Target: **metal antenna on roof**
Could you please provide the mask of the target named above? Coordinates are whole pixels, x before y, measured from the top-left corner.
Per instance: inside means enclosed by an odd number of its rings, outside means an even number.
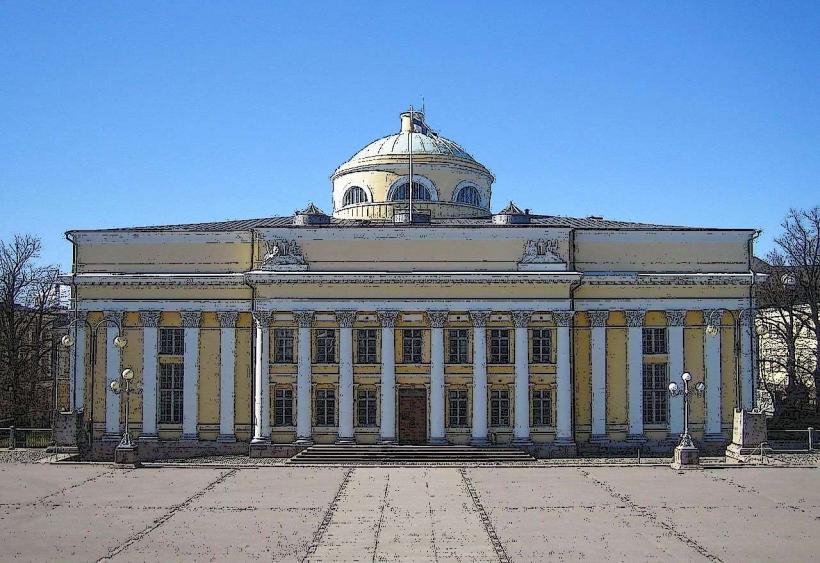
[[[412,158],[413,154],[412,143],[413,139],[412,134],[415,128],[414,119],[414,112],[412,104],[410,107],[410,125],[408,135],[409,159],[409,192],[408,196],[409,206],[409,223],[412,224],[412,201],[413,179],[413,163]]]

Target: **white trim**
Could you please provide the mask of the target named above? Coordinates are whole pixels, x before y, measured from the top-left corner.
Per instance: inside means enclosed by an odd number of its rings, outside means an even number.
[[[210,231],[180,231],[165,227],[159,227],[155,230],[148,231],[136,230],[110,230],[68,231],[78,244],[146,244],[169,243],[251,243],[249,229],[233,231],[222,230]]]
[[[270,284],[274,285],[304,283],[334,284],[343,283],[390,284],[430,284],[447,283],[514,284],[518,283],[537,284],[567,284],[580,280],[580,274],[573,272],[520,272],[516,271],[494,272],[313,272],[281,271],[277,272],[253,271],[245,275],[249,284]]]
[[[112,273],[95,273],[73,274],[68,274],[60,277],[61,283],[81,285],[148,285],[197,286],[245,286],[244,273],[209,274],[141,273],[126,274]]]
[[[689,243],[696,242],[746,242],[753,234],[755,230],[711,230],[696,228],[680,227],[679,229],[669,228],[654,230],[650,227],[639,230],[626,226],[622,229],[603,229],[579,227],[576,234],[576,242],[596,242],[600,243],[602,239],[612,238],[612,242],[622,243],[626,242],[633,243],[668,243],[673,242],[678,243],[685,242]]]
[[[588,285],[620,285],[624,284],[637,285],[751,285],[754,276],[748,272],[738,273],[694,273],[690,272],[658,273],[625,272],[621,273],[601,273],[589,272],[583,274],[583,282]]]
[[[701,298],[639,299],[623,298],[619,299],[575,299],[575,309],[581,311],[598,309],[619,310],[626,310],[633,309],[662,311],[679,309],[690,310],[721,309],[733,310],[747,308],[749,303],[749,298]]]
[[[569,310],[570,304],[568,299],[513,300],[509,299],[482,299],[462,300],[421,298],[417,299],[324,299],[306,298],[302,299],[270,298],[270,299],[256,299],[256,309],[260,311],[335,311],[350,310],[363,311],[396,310],[403,312],[425,312],[429,310],[465,311],[476,310],[505,311],[511,310],[548,311]]]
[[[111,299],[82,299],[77,301],[77,309],[83,311],[141,311],[152,310],[174,312],[185,310],[211,312],[226,311],[251,312],[251,300],[161,300],[133,300]]]
[[[438,190],[433,182],[423,175],[413,173],[413,181],[422,185],[427,189],[431,196],[431,200],[413,200],[416,201],[439,201],[439,197]],[[409,182],[409,175],[404,175],[397,178],[389,187],[386,200],[387,203],[402,203],[404,200],[393,202],[392,197],[396,189],[403,184]]]
[[[352,207],[356,205],[361,205],[361,203],[344,205],[344,197],[349,190],[354,187],[359,187],[365,192],[367,199],[366,203],[374,203],[372,191],[369,185],[361,182],[351,180],[339,191],[340,197],[338,202],[339,206],[334,209],[341,209],[349,206]]]

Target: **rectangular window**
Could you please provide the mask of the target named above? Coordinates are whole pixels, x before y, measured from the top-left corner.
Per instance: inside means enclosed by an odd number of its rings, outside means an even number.
[[[664,328],[643,328],[643,354],[666,354],[667,350],[666,329]]]
[[[377,364],[377,329],[357,329],[357,363],[362,364]]]
[[[159,328],[159,355],[184,355],[184,329],[178,328]]]
[[[274,395],[274,426],[293,426],[293,392],[291,388],[276,387]]]
[[[663,424],[667,422],[668,380],[666,363],[643,364],[643,415],[645,424]]]
[[[315,362],[322,364],[336,363],[336,337],[334,329],[318,329],[315,331],[316,337],[316,353]]]
[[[448,397],[449,403],[449,415],[448,426],[455,428],[463,428],[468,426],[467,415],[467,390],[463,389],[455,389],[449,391]]]
[[[377,395],[375,389],[360,389],[357,394],[357,404],[358,426],[363,427],[374,427],[378,424],[376,423],[377,407]]]
[[[492,390],[490,397],[490,407],[491,413],[490,422],[490,426],[497,427],[505,427],[510,425],[509,400],[509,390]]]
[[[492,364],[510,364],[510,338],[508,329],[490,329],[490,355],[489,362]]]
[[[283,364],[289,364],[294,363],[294,330],[287,328],[278,328],[274,330],[274,363]]]
[[[181,424],[183,416],[183,399],[184,365],[181,363],[164,363],[160,364],[159,391],[159,403],[160,409],[158,421],[164,424]]]
[[[421,329],[404,329],[402,332],[402,363],[422,363],[422,346],[423,338]]]
[[[551,329],[534,329],[531,331],[532,337],[532,363],[541,364],[552,363],[552,333]]]
[[[552,395],[551,390],[545,389],[533,390],[532,397],[532,426],[550,426],[552,423],[551,413],[552,415]]]
[[[448,329],[448,363],[453,364],[465,364],[469,363],[469,348],[468,329]]]
[[[335,390],[331,389],[319,389],[316,391],[315,406],[315,418],[317,426],[335,426],[335,409],[336,403],[335,394]]]

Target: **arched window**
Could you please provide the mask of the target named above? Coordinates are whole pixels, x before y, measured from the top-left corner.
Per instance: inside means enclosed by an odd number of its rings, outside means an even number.
[[[429,201],[433,199],[428,189],[420,183],[414,181],[412,191],[412,200],[422,200]],[[406,182],[396,187],[391,196],[391,201],[401,201],[409,199],[409,182]]]
[[[367,195],[363,188],[357,186],[353,186],[348,189],[345,193],[343,199],[343,205],[345,206],[353,204],[363,203],[367,203]]]
[[[479,207],[481,206],[481,197],[477,189],[472,186],[465,186],[457,193],[456,202]]]

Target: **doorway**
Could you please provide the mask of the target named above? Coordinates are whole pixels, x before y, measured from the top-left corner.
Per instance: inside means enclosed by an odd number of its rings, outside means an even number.
[[[398,429],[399,444],[427,444],[427,394],[425,389],[419,389],[409,388],[405,389],[399,388]]]

